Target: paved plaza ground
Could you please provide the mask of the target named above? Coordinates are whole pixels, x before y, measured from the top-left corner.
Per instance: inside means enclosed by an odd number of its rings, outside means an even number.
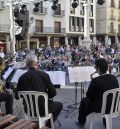
[[[69,109],[68,106],[69,105],[74,103],[75,101],[75,88],[74,84],[69,85],[68,87],[68,85],[63,88],[57,88],[57,93],[58,93],[56,97],[55,96],[54,101],[59,101],[63,103],[64,107],[59,117],[58,118],[58,119],[62,126],[59,126],[58,122],[56,120],[55,125],[55,129],[81,129],[83,128],[79,128],[76,124],[77,119],[78,115],[78,109],[74,110],[71,114],[71,111],[74,109]],[[95,123],[94,121],[93,129],[105,129],[102,123],[102,119],[96,116]],[[22,112],[21,107],[18,102],[15,108],[14,113],[20,118],[24,117],[23,116]],[[120,129],[120,117],[118,117],[113,119],[113,129]],[[78,91],[77,98],[78,106],[79,108],[79,103],[81,99],[81,94],[80,85],[79,85],[77,91]],[[85,124],[85,129],[89,129],[90,123],[90,116],[88,116],[87,119],[86,126]],[[87,82],[85,85],[85,88],[86,90],[89,84]],[[68,110],[67,112],[68,109],[70,114],[67,117],[66,119],[66,115],[68,114]],[[120,78],[118,78],[119,82],[120,84]]]

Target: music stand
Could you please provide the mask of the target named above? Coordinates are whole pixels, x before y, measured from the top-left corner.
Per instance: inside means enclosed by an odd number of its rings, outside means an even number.
[[[73,67],[68,67],[69,77],[70,83],[75,83],[75,100],[74,104],[69,105],[68,108],[73,108],[73,109],[70,113],[65,116],[66,117],[68,117],[73,111],[74,113],[74,110],[78,109],[77,106],[77,104],[79,104],[77,101],[77,88],[79,83],[81,83],[80,88],[81,86],[81,100],[84,96],[84,84],[86,81],[90,81],[92,79],[90,77],[91,73],[94,73],[92,72],[96,70],[92,67],[94,66],[71,66]]]

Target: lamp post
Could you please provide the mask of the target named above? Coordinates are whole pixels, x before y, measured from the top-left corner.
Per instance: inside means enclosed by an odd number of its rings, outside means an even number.
[[[89,20],[89,0],[88,0],[84,3],[83,7],[84,5],[84,33],[83,46],[87,48],[88,50],[90,48],[91,40],[90,40],[89,27],[90,29]]]
[[[83,42],[83,46],[89,49],[90,47],[91,42],[90,37],[89,31],[90,27],[89,22],[89,11],[90,5],[89,0],[85,0],[83,7],[84,5],[84,38],[82,42]],[[79,4],[79,0],[73,0],[73,3],[71,4],[73,8],[77,8],[77,7]],[[97,4],[102,5],[104,4],[105,0],[93,0],[97,2]]]
[[[13,57],[13,62],[15,62],[16,61],[15,50],[16,39],[15,38],[15,31],[14,16],[13,7],[18,4],[20,5],[24,4],[28,4],[34,2],[34,0],[5,0],[4,3],[7,7],[8,5],[10,9],[10,32],[11,46]]]

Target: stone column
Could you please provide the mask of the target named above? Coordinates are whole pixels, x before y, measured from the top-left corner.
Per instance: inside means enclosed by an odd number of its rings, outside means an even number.
[[[96,37],[94,35],[93,40],[93,45],[96,45]]]
[[[90,7],[89,2],[86,1],[84,4],[84,33],[83,46],[84,46],[89,49],[90,47],[91,42],[89,32],[90,25],[89,24],[89,5]]]
[[[36,43],[37,43],[37,50],[39,47],[39,43],[40,43],[38,39]]]
[[[27,39],[27,49],[30,50],[30,36],[28,34]]]
[[[10,36],[8,34],[6,37],[6,51],[7,53],[10,52]]]
[[[65,39],[65,44],[67,47],[68,43],[68,36],[66,36]]]
[[[78,47],[82,46],[82,40],[80,35],[78,38]]]
[[[50,46],[50,42],[51,36],[47,36],[47,45]]]
[[[108,46],[108,36],[105,36],[105,46]]]

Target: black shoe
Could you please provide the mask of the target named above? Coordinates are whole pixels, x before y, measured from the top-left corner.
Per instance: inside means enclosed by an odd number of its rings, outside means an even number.
[[[78,122],[75,123],[80,127],[84,128],[84,124],[82,124]]]
[[[106,121],[104,117],[103,119],[103,124],[106,129]]]

